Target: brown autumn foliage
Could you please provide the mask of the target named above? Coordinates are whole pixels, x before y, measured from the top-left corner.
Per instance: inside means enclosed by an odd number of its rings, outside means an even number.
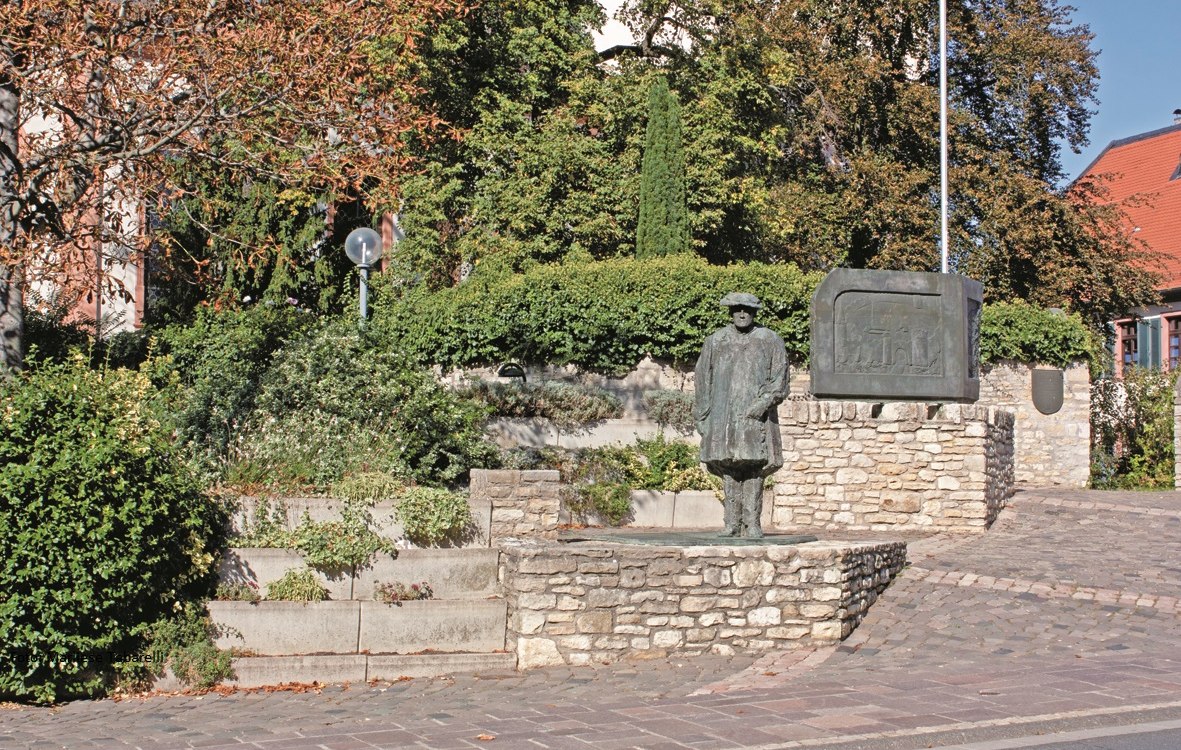
[[[138,220],[135,207],[147,199],[168,197],[174,170],[186,163],[214,163],[224,173],[279,179],[291,186],[341,194],[365,187],[366,195],[375,202],[392,200],[410,159],[410,145],[444,134],[446,125],[425,106],[416,79],[419,40],[438,20],[466,12],[465,0],[302,0],[298,2],[256,2],[246,0],[11,0],[0,3],[0,240],[1,288],[14,272],[27,276],[53,272],[69,254],[94,253],[96,247],[134,247]],[[12,315],[12,302],[0,287],[4,311]]]

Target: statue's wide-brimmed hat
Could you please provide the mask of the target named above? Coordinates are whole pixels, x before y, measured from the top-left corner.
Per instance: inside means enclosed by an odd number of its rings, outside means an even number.
[[[735,292],[725,295],[720,301],[720,305],[727,308],[742,307],[758,310],[762,307],[760,300],[755,295],[748,293],[741,293]]]

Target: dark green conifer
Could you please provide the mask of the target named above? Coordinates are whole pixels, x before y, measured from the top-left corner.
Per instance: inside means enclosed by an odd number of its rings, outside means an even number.
[[[642,165],[639,220],[637,229],[636,256],[641,258],[687,252],[691,249],[686,198],[684,157],[679,104],[664,78],[658,76],[651,87],[649,97],[649,112]]]

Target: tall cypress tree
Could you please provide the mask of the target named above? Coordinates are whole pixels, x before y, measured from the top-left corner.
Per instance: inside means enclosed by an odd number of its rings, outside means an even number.
[[[651,87],[649,97],[649,117],[646,130],[641,179],[639,220],[637,230],[636,257],[647,257],[687,252],[691,249],[686,198],[684,156],[679,104],[664,78],[659,76]]]

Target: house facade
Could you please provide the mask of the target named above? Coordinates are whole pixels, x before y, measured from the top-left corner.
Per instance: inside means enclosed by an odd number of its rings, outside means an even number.
[[[1117,374],[1132,365],[1172,369],[1181,366],[1181,110],[1176,110],[1172,126],[1114,141],[1108,145],[1083,173],[1083,177],[1105,177],[1110,200],[1123,204],[1134,235],[1161,256],[1162,264],[1156,268],[1162,275],[1160,304],[1134,311],[1134,315],[1115,321],[1115,358]]]

